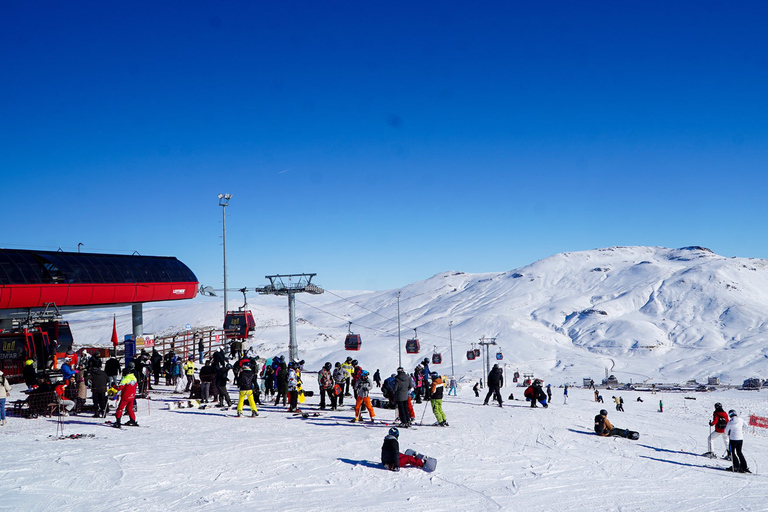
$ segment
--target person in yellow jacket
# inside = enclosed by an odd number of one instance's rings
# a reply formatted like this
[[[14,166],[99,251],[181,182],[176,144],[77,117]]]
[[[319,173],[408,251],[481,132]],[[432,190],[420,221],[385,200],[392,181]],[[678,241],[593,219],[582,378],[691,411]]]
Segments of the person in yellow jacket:
[[[187,381],[185,392],[190,391],[194,379],[195,365],[193,356],[189,356],[187,362],[185,362],[182,368],[185,373]]]
[[[354,366],[352,363],[352,358],[347,356],[346,362],[342,363],[341,368],[344,373],[345,385],[344,396],[351,396],[351,393],[349,392],[351,377],[354,370]]]

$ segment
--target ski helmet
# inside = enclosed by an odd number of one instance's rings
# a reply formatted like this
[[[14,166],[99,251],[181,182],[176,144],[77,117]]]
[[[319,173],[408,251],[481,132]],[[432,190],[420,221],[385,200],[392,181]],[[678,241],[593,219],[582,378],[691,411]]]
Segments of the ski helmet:
[[[393,436],[396,438],[400,437],[399,436],[399,430],[395,427],[393,427],[389,429],[389,435]]]
[[[369,372],[364,370],[364,371],[361,372],[361,377],[365,378],[369,376]]]
[[[607,410],[603,409],[600,412],[600,414],[603,416],[607,416],[608,413]]]
[[[431,378],[433,379],[437,379],[439,375],[438,374],[437,372],[432,372],[430,375]]]
[[[714,406],[716,409],[720,409],[722,408],[722,404],[719,402],[718,402],[714,404]]]
[[[335,365],[336,368],[338,368],[342,365],[338,362],[336,362]]]
[[[429,363],[429,359],[427,358],[426,358],[421,362],[426,365],[427,364]]]
[[[735,417],[737,416],[737,412],[735,410],[731,409],[728,413],[729,417]]]

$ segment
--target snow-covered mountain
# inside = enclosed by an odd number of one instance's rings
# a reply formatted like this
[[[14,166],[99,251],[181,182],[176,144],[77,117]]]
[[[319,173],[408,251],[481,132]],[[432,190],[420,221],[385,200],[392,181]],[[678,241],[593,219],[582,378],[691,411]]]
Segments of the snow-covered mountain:
[[[616,247],[559,254],[507,272],[477,274],[446,272],[396,290],[373,292],[329,291],[321,296],[297,296],[299,351],[310,368],[354,354],[366,368],[381,368],[387,374],[398,365],[398,291],[402,346],[416,331],[421,342],[420,355],[401,354],[403,366],[412,366],[435,350],[443,354],[442,373],[450,373],[452,340],[455,372],[468,378],[480,376],[481,361],[467,361],[465,352],[483,336],[495,338],[508,371],[532,372],[553,382],[580,382],[583,376],[600,380],[608,370],[623,381],[677,382],[714,376],[735,384],[752,376],[768,377],[768,329],[765,322],[768,311],[768,264],[767,260],[721,257],[704,248]],[[158,334],[178,330],[188,323],[195,326],[220,325],[224,314],[221,299],[199,298],[179,304],[145,305],[145,331]],[[258,319],[254,345],[259,354],[287,353],[287,299],[256,295],[248,300]],[[112,310],[97,310],[69,316],[78,344],[104,344],[111,332]],[[361,352],[345,352],[342,346],[348,323],[364,338]],[[130,309],[117,310],[119,332],[130,332]],[[490,357],[495,364],[497,349],[492,346]]]

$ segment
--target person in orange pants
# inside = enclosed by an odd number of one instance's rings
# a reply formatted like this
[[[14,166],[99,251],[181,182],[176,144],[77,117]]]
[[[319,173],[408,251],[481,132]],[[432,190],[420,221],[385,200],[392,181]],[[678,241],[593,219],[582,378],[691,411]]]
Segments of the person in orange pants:
[[[372,386],[369,380],[369,371],[362,371],[360,378],[356,384],[355,391],[357,396],[355,410],[355,417],[352,422],[362,421],[361,410],[362,405],[364,404],[370,414],[371,422],[373,422],[375,417],[375,413],[371,404],[369,394]]]

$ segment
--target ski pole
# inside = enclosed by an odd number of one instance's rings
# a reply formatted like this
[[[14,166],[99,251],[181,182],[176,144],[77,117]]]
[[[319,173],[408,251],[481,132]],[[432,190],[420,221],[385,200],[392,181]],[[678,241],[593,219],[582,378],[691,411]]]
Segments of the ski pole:
[[[426,412],[427,406],[430,402],[428,401],[426,401],[423,413],[421,419],[420,424],[423,425],[423,418]]]
[[[711,440],[712,430],[712,425],[710,421],[709,426],[709,435],[707,443],[707,447],[709,452],[710,452],[710,459],[711,457],[712,459],[715,454],[711,449],[710,451],[710,444],[712,444],[712,438]]]

